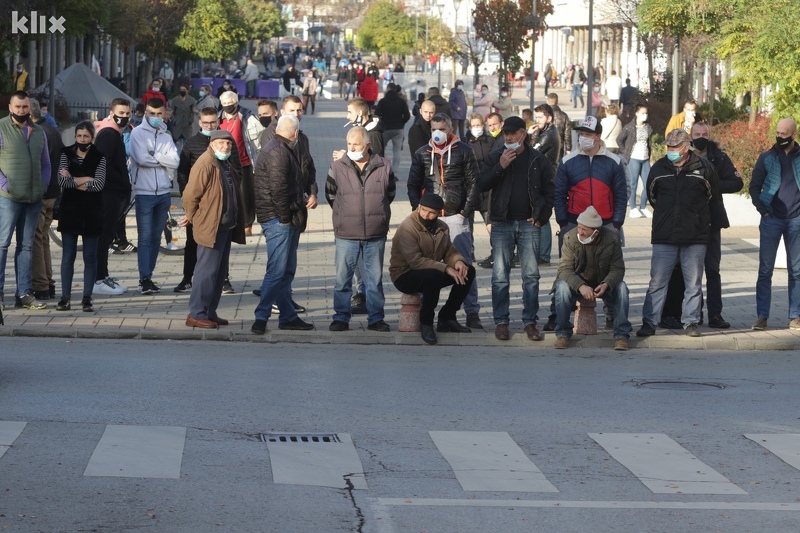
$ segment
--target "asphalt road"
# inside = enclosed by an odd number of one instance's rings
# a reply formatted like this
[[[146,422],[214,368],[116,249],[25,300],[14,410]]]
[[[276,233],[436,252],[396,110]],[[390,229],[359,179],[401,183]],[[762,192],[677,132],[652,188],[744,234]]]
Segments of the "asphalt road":
[[[38,532],[207,531],[320,532],[699,532],[800,531],[800,422],[797,356],[789,352],[722,353],[638,350],[620,354],[608,350],[492,349],[455,347],[302,345],[0,338],[0,531]],[[263,434],[312,434],[342,441],[327,443],[266,443]]]

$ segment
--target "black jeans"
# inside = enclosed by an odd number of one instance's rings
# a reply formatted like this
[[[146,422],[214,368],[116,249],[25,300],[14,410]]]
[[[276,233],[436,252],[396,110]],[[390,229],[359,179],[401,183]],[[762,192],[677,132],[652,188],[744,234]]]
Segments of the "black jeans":
[[[196,267],[197,259],[197,252],[198,248],[193,236],[193,228],[191,224],[186,226],[186,243],[184,251],[183,270],[183,281],[191,281]]]
[[[722,311],[722,295],[720,269],[721,257],[721,230],[713,227],[710,231],[710,237],[705,257],[706,291],[706,299],[708,315],[710,317],[721,315]],[[662,320],[666,317],[672,317],[680,320],[685,286],[679,263],[673,271],[669,284],[664,307],[662,313]],[[701,299],[701,311],[703,305]]]
[[[420,323],[424,325],[432,325],[436,307],[438,303],[441,289],[448,286],[452,285],[449,296],[444,306],[439,311],[439,320],[454,320],[457,312],[461,307],[468,294],[475,277],[475,269],[471,264],[468,268],[467,280],[464,285],[455,284],[455,280],[447,274],[439,270],[434,269],[412,270],[400,276],[394,283],[395,287],[402,293],[411,294],[417,294],[422,293],[422,303],[420,313]]]
[[[103,212],[102,232],[100,234],[97,246],[97,266],[96,275],[97,281],[102,280],[109,276],[108,263],[109,247],[113,242],[117,234],[118,226],[125,210],[130,202],[130,192],[125,192],[114,190],[103,190],[102,194]]]
[[[253,165],[242,166],[242,174],[240,182],[240,190],[244,205],[241,207],[243,211],[245,227],[251,227],[255,219],[254,181],[253,180]]]

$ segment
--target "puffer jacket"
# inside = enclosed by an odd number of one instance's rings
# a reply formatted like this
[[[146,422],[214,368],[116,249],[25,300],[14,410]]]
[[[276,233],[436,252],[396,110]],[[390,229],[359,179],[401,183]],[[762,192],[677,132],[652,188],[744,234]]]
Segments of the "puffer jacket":
[[[444,273],[448,266],[454,268],[458,261],[465,262],[464,258],[460,255],[450,239],[448,227],[443,221],[437,219],[435,232],[431,233],[420,219],[418,211],[414,211],[400,224],[393,237],[390,257],[389,274],[393,282],[406,273],[412,270],[434,269]]]
[[[653,207],[653,219],[651,237],[651,244],[691,245],[708,243],[710,235],[711,212],[717,208],[715,204],[722,202],[716,171],[713,165],[691,152],[688,160],[682,167],[676,167],[665,157],[658,160],[651,168],[647,182],[648,201]]]
[[[529,167],[523,170],[528,176],[528,191],[532,217],[536,221],[543,225],[547,222],[552,214],[554,193],[554,180],[550,163],[544,156],[525,142],[523,145],[528,152]],[[504,170],[499,161],[504,150],[496,149],[491,152],[485,161],[484,168],[479,177],[479,187],[482,192],[491,191],[490,207],[491,221],[506,221],[513,185],[513,174],[515,170],[513,162]]]
[[[536,135],[531,137],[531,146],[538,151],[550,161],[554,176],[559,162],[561,158],[561,145],[558,131],[553,124],[549,124],[543,131],[536,130]]]
[[[328,173],[325,191],[327,200],[332,209],[332,216],[334,235],[339,239],[366,240],[384,237],[388,234],[391,211],[390,205],[396,194],[396,180],[390,162],[386,159],[372,153],[362,173],[347,156],[333,162]]]
[[[418,150],[413,156],[407,184],[409,200],[413,209],[417,208],[423,191],[436,193],[444,199],[444,216],[460,214],[467,218],[472,216],[478,202],[478,193],[477,178],[479,171],[475,156],[470,146],[451,135],[444,149],[440,150],[435,148],[432,141]]]
[[[620,229],[624,223],[628,196],[628,183],[626,170],[622,159],[616,154],[610,152],[603,147],[591,158],[579,149],[566,156],[558,167],[555,185],[555,208],[556,220],[561,227],[571,222],[577,224],[577,217],[591,205],[597,210],[603,220],[603,224],[613,224],[615,228]]]
[[[279,135],[278,134],[265,146],[259,155],[254,172],[254,193],[257,219],[259,223],[265,223],[276,218],[283,224],[293,223],[303,232],[307,222],[307,212],[303,189],[303,178],[299,160],[287,139]]]
[[[761,215],[777,216],[783,219],[792,213],[788,211],[795,208],[778,198],[778,203],[774,201],[779,192],[782,176],[782,171],[779,153],[784,150],[776,145],[760,155],[753,169],[749,191],[753,204]],[[793,172],[795,182],[800,190],[800,147],[795,143],[788,156]],[[776,211],[774,203],[779,205]]]

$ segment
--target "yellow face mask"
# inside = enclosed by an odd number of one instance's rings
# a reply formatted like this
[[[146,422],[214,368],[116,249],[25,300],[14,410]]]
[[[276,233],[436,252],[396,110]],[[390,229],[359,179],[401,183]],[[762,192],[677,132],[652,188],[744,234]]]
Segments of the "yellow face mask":
[[[490,134],[493,138],[497,138],[500,134],[502,131],[502,129],[498,129],[498,130],[489,132]]]

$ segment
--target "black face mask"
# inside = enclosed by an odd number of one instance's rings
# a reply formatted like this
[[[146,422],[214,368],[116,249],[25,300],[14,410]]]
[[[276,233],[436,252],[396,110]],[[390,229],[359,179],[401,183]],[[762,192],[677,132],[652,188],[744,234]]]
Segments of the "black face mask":
[[[792,137],[786,137],[786,138],[778,136],[776,138],[776,142],[777,146],[781,148],[785,148],[789,146],[789,145],[792,141]],[[13,116],[16,118],[16,115]]]
[[[121,128],[125,128],[127,125],[129,121],[129,117],[120,117],[115,115],[114,114],[113,119],[116,125]]]
[[[691,141],[693,147],[698,150],[702,152],[706,151],[709,143],[709,139],[701,137]]]
[[[179,94],[182,96],[186,96],[187,92],[186,90],[179,90]]]
[[[272,120],[272,117],[265,116],[263,117],[259,117],[259,120],[261,124],[265,128],[269,126]]]
[[[237,104],[232,104],[230,105],[222,106],[223,111],[228,114],[233,114],[237,108]]]
[[[91,142],[87,143],[78,143],[76,142],[75,144],[78,149],[84,152],[88,150],[92,143]]]
[[[31,113],[27,113],[20,115],[14,113],[10,113],[10,115],[16,122],[20,123],[24,123],[28,121],[30,114]]]
[[[437,225],[437,222],[438,218],[432,220],[428,220],[422,219],[423,223],[428,231],[431,233],[435,233]]]

